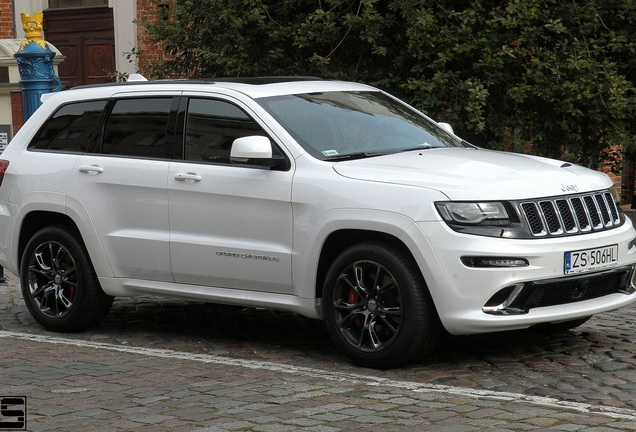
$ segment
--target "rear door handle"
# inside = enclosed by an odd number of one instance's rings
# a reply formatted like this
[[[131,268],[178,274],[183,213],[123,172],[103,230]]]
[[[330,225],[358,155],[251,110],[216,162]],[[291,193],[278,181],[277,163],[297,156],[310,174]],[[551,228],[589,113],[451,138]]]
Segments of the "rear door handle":
[[[202,177],[200,176],[195,173],[176,173],[174,177],[176,180],[191,183],[198,182],[202,180]]]
[[[105,170],[103,168],[97,165],[92,165],[88,166],[84,165],[79,167],[79,171],[83,173],[87,173],[93,175],[101,173]]]

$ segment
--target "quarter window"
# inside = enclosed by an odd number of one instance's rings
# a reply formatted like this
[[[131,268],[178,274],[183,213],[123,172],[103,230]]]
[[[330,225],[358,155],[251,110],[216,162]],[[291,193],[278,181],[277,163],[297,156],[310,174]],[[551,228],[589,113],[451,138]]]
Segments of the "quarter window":
[[[94,133],[94,129],[102,112],[108,102],[104,101],[95,101],[75,103],[66,105],[57,110],[54,115],[50,118],[32,143],[28,148],[42,150],[48,150],[62,152],[77,152],[82,153],[90,151],[92,142],[95,137]]]
[[[233,104],[224,101],[211,99],[198,99],[194,98],[189,100],[186,123],[185,142],[185,159],[189,161],[203,161],[217,163],[230,163],[230,151],[233,142],[236,138],[253,135],[266,135],[262,128],[242,110]]]
[[[102,147],[102,154],[133,156],[148,158],[172,158],[172,144],[167,139],[167,132],[173,98],[145,98],[143,99],[125,99],[117,100],[110,114],[105,126]]]

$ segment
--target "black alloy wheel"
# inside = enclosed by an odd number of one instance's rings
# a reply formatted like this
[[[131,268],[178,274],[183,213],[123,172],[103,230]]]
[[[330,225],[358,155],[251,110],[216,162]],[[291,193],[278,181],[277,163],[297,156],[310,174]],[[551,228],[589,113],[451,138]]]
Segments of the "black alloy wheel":
[[[66,227],[58,225],[44,228],[35,234],[27,244],[22,257],[20,274],[23,298],[32,316],[47,329],[54,331],[79,331],[98,324],[106,315],[112,306],[113,298],[102,291],[83,243],[77,232]]]

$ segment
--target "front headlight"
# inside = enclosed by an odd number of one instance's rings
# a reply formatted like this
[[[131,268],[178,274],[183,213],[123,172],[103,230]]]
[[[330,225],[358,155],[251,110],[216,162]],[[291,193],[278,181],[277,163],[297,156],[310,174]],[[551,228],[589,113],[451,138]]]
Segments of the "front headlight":
[[[444,220],[450,224],[475,225],[492,225],[505,226],[510,224],[510,218],[503,203],[499,202],[440,202],[435,204],[438,211]]]

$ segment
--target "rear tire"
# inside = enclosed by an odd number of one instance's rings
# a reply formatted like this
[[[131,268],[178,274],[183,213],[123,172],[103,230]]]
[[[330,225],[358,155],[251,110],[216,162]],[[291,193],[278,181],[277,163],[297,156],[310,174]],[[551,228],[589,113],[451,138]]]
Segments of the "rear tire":
[[[113,302],[113,297],[106,295],[101,288],[85,247],[78,233],[62,225],[46,227],[37,232],[28,242],[22,257],[20,275],[23,297],[32,317],[48,330],[63,332],[80,331],[98,324],[108,314]]]
[[[362,243],[351,247],[338,256],[328,271],[323,289],[323,304],[325,324],[332,341],[355,363],[362,366],[376,368],[393,367],[419,360],[422,356],[433,349],[441,333],[441,326],[430,295],[419,270],[411,256],[400,248],[372,243]]]

